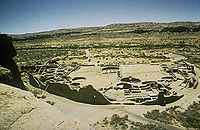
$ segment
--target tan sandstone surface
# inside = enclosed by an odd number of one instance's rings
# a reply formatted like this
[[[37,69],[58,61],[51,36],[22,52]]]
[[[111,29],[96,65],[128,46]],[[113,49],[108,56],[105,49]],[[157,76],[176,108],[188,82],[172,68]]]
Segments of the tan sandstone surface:
[[[75,121],[62,112],[58,110],[54,107],[47,103],[42,101],[43,100],[38,99],[30,92],[20,90],[20,89],[9,86],[8,85],[0,84],[0,129],[9,129],[14,130],[19,129],[24,130],[45,129],[74,129],[78,129],[78,122]],[[79,127],[84,127],[79,124]]]

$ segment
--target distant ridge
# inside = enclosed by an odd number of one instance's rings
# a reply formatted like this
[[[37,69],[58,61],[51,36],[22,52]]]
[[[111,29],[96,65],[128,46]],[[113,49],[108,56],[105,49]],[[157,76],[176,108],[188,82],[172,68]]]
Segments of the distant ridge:
[[[111,24],[101,27],[85,27],[77,28],[61,29],[36,33],[31,33],[15,35],[11,35],[15,41],[40,40],[45,41],[59,39],[67,40],[77,38],[99,37],[131,37],[134,35],[143,35],[147,34],[164,33],[168,32],[169,33],[181,33],[188,32],[186,33],[199,32],[200,30],[200,22],[180,21],[182,22],[178,21],[177,22],[163,23],[148,22],[132,23],[127,23]]]
[[[176,21],[174,22],[144,22],[128,23],[117,23],[109,24],[104,26],[90,27],[85,27],[69,28],[57,29],[53,30],[38,32],[29,33],[19,34],[11,34],[12,36],[19,35],[34,34],[41,33],[45,33],[57,31],[61,31],[62,33],[62,31],[71,30],[83,29],[92,28],[102,28],[112,26],[118,26],[123,25],[121,26],[126,25],[132,25],[147,24],[166,24],[171,25],[175,24],[180,25],[186,26],[185,25],[189,26],[188,24],[200,25],[200,20],[199,22],[185,21]]]

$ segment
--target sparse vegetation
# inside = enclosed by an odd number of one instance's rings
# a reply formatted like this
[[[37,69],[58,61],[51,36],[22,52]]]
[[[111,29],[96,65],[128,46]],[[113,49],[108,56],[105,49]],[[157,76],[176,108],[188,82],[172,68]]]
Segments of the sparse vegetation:
[[[93,125],[96,129],[100,129],[99,130],[103,128],[106,129],[120,129],[124,130],[128,129],[133,130],[167,130],[167,129],[161,126],[154,124],[145,124],[138,122],[133,121],[129,119],[128,120],[128,115],[123,116],[125,117],[120,117],[119,115],[115,114],[113,114],[111,118],[107,117],[102,120],[103,121],[98,122]]]
[[[173,124],[173,120],[175,119],[174,115],[171,114],[166,111],[163,111],[161,112],[157,109],[153,110],[150,112],[146,112],[148,113],[144,114],[145,117],[151,119],[156,120],[163,123],[167,124],[171,124],[172,125]]]
[[[182,112],[178,110],[175,109],[177,108],[181,108],[176,106],[172,107],[160,112],[159,110],[152,110],[151,112],[147,112],[147,113],[143,115],[147,118],[159,121],[164,123],[173,125],[174,124],[178,124],[178,122],[183,126],[189,128],[195,128],[200,129],[200,103],[194,102],[193,104],[189,106],[186,110]]]
[[[18,55],[16,58],[16,62],[22,62],[32,60],[43,60],[48,59],[57,56],[66,56],[69,50],[76,54],[68,54],[71,55],[80,55],[77,51],[91,48],[93,50],[106,50],[119,49],[123,52],[128,52],[121,55],[120,57],[125,58],[129,58],[134,57],[151,59],[154,61],[168,60],[162,55],[148,55],[151,53],[147,50],[154,50],[154,52],[166,52],[166,51],[183,55],[187,57],[187,61],[194,63],[196,66],[200,66],[199,52],[195,52],[199,49],[199,23],[185,22],[175,22],[173,23],[142,23],[120,24],[114,24],[103,27],[84,28],[68,29],[64,29],[52,31],[37,33],[17,35],[12,35],[15,42],[13,43],[18,50]],[[134,55],[137,53],[141,51],[141,50],[145,50],[144,55]],[[188,49],[186,48],[194,50],[194,51],[183,51],[183,49]],[[131,48],[133,50],[127,50]]]
[[[15,58],[15,60],[19,65],[23,62],[26,64],[34,64],[38,61],[45,62],[53,58],[62,57],[64,63],[68,63],[71,67],[75,67],[81,64],[85,65],[89,62],[95,62],[99,64],[103,63],[116,65],[120,64],[149,63],[159,63],[169,61],[169,58],[164,55],[170,53],[179,54],[187,58],[183,60],[189,62],[200,68],[200,37],[199,39],[200,31],[200,23],[184,22],[177,22],[175,23],[143,23],[121,24],[114,24],[103,27],[69,29],[65,29],[39,33],[16,35],[11,35],[14,40],[14,45],[17,50],[18,54]],[[189,109],[182,112],[176,109],[180,107],[175,106],[162,111],[156,109],[143,115],[147,118],[171,125],[181,124],[183,127],[200,129],[200,103],[195,102],[187,108]],[[154,130],[165,129],[157,124],[145,124],[128,119],[128,114],[121,118],[118,114],[113,114],[112,117],[107,117],[93,125],[95,128],[120,129],[140,129],[149,130],[156,129]],[[97,55],[87,56],[85,50],[86,50]]]

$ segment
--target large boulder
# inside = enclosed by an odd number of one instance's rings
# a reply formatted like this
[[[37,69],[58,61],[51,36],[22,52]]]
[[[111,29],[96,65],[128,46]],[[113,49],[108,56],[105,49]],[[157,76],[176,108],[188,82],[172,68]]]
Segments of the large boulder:
[[[30,129],[52,129],[56,130],[65,129],[78,129],[77,123],[66,115],[54,107],[47,103],[34,97],[34,95],[30,92],[26,91],[3,84],[0,84],[0,128],[1,130],[8,129],[14,130],[19,129],[29,130]]]
[[[11,71],[5,68],[0,66],[0,83],[3,83],[11,85],[12,81],[12,73],[10,72]]]

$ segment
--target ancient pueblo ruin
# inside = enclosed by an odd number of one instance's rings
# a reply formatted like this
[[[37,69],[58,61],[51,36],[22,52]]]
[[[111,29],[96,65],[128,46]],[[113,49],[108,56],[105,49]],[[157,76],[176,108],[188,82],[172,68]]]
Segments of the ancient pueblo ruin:
[[[171,54],[164,54],[171,60],[168,62],[158,64],[154,63],[150,64],[142,64],[144,63],[136,64],[131,63],[123,64],[112,64],[108,62],[104,63],[99,61],[95,62],[94,54],[90,53],[86,48],[86,55],[82,56],[89,62],[86,64],[75,64],[67,65],[61,60],[57,59],[48,61],[43,64],[38,63],[33,66],[22,66],[21,69],[23,71],[28,72],[29,78],[29,83],[35,87],[42,89],[50,93],[65,97],[74,101],[91,104],[100,105],[115,104],[140,105],[165,105],[170,103],[175,102],[184,96],[180,91],[185,91],[188,89],[196,89],[198,85],[198,78],[197,78],[194,65],[182,61],[182,57],[177,55]]]

